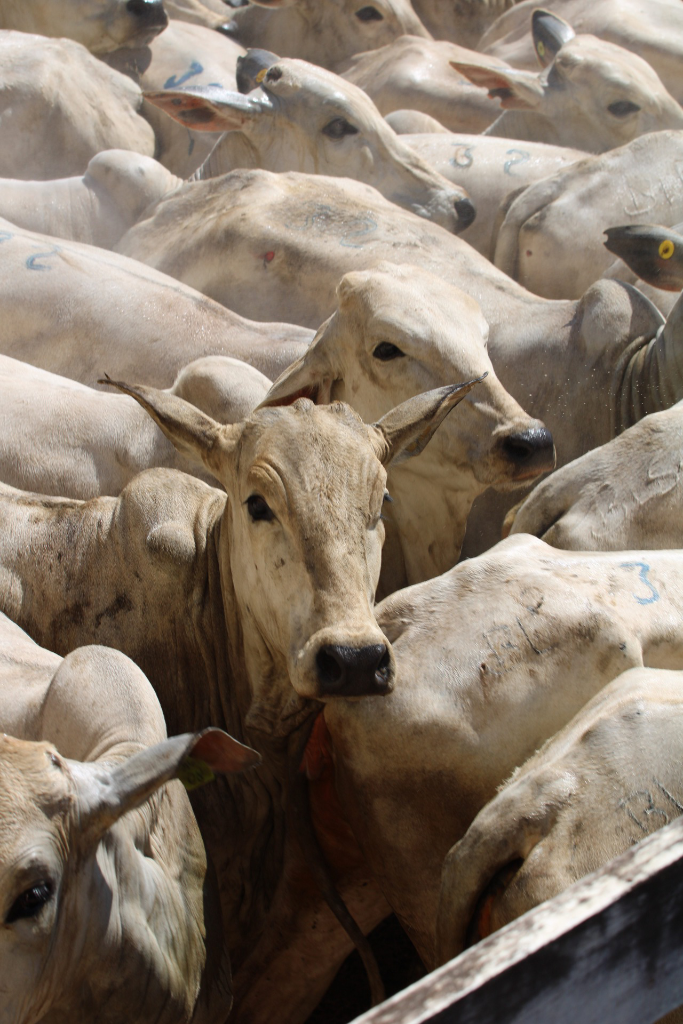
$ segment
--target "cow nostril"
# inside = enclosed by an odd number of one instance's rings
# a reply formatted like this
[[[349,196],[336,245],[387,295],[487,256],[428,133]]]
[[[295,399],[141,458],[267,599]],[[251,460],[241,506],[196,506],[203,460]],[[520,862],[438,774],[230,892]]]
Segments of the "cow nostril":
[[[552,435],[545,427],[536,427],[523,432],[507,435],[502,442],[502,448],[506,457],[518,465],[527,467],[532,465],[540,467],[551,468],[554,463],[554,447]]]
[[[335,645],[323,645],[316,654],[316,667],[321,696],[358,696],[387,693],[390,688],[392,673],[390,652],[386,644],[376,644],[358,648]]]
[[[464,198],[457,200],[454,204],[459,223],[459,229],[463,230],[473,223],[476,216],[476,212],[473,202],[468,198]]]
[[[335,655],[335,648],[329,645],[320,649],[316,656],[316,663],[319,680],[323,686],[333,686],[341,681],[344,675],[344,671],[341,663]]]
[[[166,26],[168,19],[163,4],[163,0],[127,0],[126,8],[130,13],[145,20],[146,22]]]
[[[388,649],[385,646],[383,655],[381,657],[377,665],[375,672],[375,680],[379,687],[386,687],[389,681],[391,672],[391,661]]]

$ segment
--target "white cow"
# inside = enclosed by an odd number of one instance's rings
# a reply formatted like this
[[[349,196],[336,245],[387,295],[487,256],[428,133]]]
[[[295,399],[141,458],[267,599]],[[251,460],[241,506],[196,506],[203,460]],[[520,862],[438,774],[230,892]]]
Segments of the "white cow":
[[[249,5],[235,11],[229,28],[231,37],[242,46],[263,48],[285,57],[299,58],[329,69],[335,69],[356,54],[381,47],[406,34],[432,39],[408,0],[319,0],[293,0],[288,3]]]
[[[682,551],[590,554],[558,551],[533,538],[519,536],[504,541],[481,557],[463,562],[442,576],[395,593],[376,606],[377,619],[392,642],[398,668],[393,692],[384,699],[328,704],[323,712],[330,746],[326,779],[333,778],[339,803],[331,804],[322,771],[310,773],[318,783],[312,803],[330,847],[334,850],[334,823],[346,819],[362,852],[367,877],[374,877],[429,969],[437,965],[435,925],[443,858],[504,781],[606,684],[631,667],[679,668],[683,654],[683,555]],[[336,864],[354,851],[351,838],[337,846]]]
[[[209,901],[206,928],[202,903],[206,856],[190,803],[177,776],[182,774],[189,783],[207,771],[239,771],[260,761],[259,755],[217,730],[167,740],[164,719],[151,685],[137,666],[118,651],[99,646],[81,647],[63,659],[36,645],[20,628],[0,613],[0,898],[2,904],[0,1016],[5,1024],[22,1024],[51,1019],[86,1020],[146,1022],[222,1022],[231,1003],[230,964],[221,954],[222,936],[215,928]]]
[[[683,454],[680,446],[683,433],[683,405],[680,401],[670,409],[647,416],[608,443],[587,453],[551,476],[532,492],[519,508],[510,512],[508,521],[512,533],[532,533],[555,547],[579,550],[625,550],[631,548],[683,548]]]
[[[383,115],[401,109],[412,109],[428,114],[452,131],[478,133],[493,123],[500,112],[499,105],[487,98],[486,90],[474,85],[452,68],[451,61],[464,60],[483,57],[453,43],[428,39],[413,33],[404,35],[380,47],[359,53],[351,57],[336,69],[344,78],[362,88],[373,100]],[[504,62],[489,58],[492,67],[508,67]]]
[[[290,367],[273,386],[264,404],[286,404],[302,394],[319,403],[345,399],[366,419],[375,419],[399,402],[424,390],[488,374],[441,429],[419,460],[409,460],[389,470],[388,487],[392,500],[384,512],[386,536],[379,593],[383,594],[440,574],[454,565],[458,558],[472,501],[490,485],[506,492],[552,468],[554,461],[553,439],[542,423],[527,416],[499,383],[486,351],[488,327],[477,304],[457,288],[416,267],[380,264],[376,270],[347,274],[339,284],[337,310],[321,328],[307,353]]]
[[[414,7],[421,20],[436,39],[448,39],[463,46],[477,48],[480,38],[499,16],[514,4],[514,0],[443,0],[415,0]]]
[[[73,39],[98,55],[124,47],[147,45],[169,22],[162,0],[61,0],[56,4],[50,0],[3,0],[0,4],[0,29],[8,29],[45,36]]]
[[[222,0],[174,0],[164,0],[164,6],[171,19],[176,19],[186,23],[197,25],[211,29],[221,31],[229,20],[229,9]]]
[[[612,227],[649,222],[673,225],[683,219],[683,181],[680,170],[683,153],[683,131],[665,131],[645,135],[622,147],[600,155],[587,158],[531,185],[509,203],[497,237],[494,259],[495,264],[530,290],[547,298],[577,298],[610,267],[615,257],[605,248],[604,231]]]
[[[618,677],[583,708],[571,721],[522,767],[475,818],[467,832],[445,859],[438,913],[439,959],[441,963],[573,884],[681,815],[683,807],[683,672],[635,668]],[[664,1018],[670,1024],[683,1018],[680,1009],[677,1016]]]
[[[139,87],[127,77],[106,66],[78,43],[68,39],[51,39],[22,32],[0,31],[0,120],[3,142],[0,152],[0,176],[32,180],[61,177],[83,173],[90,159],[101,150],[115,148],[128,149],[150,156],[154,155],[155,143],[153,129],[140,114],[143,100]]]
[[[127,150],[105,150],[91,159],[83,175],[47,181],[27,181],[19,179],[0,178],[0,216],[20,227],[47,235],[79,241],[103,248],[111,248],[139,218],[147,208],[182,184],[182,180],[171,173],[155,159]]]
[[[85,499],[101,494],[117,495],[138,472],[158,465],[183,470],[210,482],[215,482],[200,463],[176,450],[140,406],[127,396],[96,391],[77,382],[0,355],[0,480],[13,486],[40,493]],[[185,399],[222,424],[244,420],[263,399],[272,383],[257,370],[240,361],[222,356],[211,356],[197,360],[181,370],[169,392]]]
[[[272,63],[260,80],[261,94],[250,96],[213,88],[172,90],[146,94],[148,99],[190,129],[225,133],[196,175],[199,180],[215,177],[239,167],[259,167],[274,171],[294,171],[346,177],[371,184],[390,200],[451,230],[461,231],[475,218],[475,211],[464,189],[453,186],[398,137],[363,91],[332,73],[303,61],[282,59]]]
[[[107,371],[114,375],[142,372],[159,387],[169,387],[182,367],[200,356],[222,355],[242,359],[273,379],[304,351],[314,332],[287,324],[250,322],[148,267],[102,249],[24,231],[7,222],[0,222],[0,299],[4,315],[0,319],[0,352],[91,386]]]
[[[680,70],[683,53],[683,10],[678,0],[599,0],[542,0],[524,0],[502,15],[480,41],[477,48],[517,67],[531,70],[537,67],[539,54],[531,30],[531,20],[534,11],[541,6],[571,23],[579,32],[589,33],[625,48],[645,59],[655,70],[668,90],[679,102],[683,101],[683,86]]]

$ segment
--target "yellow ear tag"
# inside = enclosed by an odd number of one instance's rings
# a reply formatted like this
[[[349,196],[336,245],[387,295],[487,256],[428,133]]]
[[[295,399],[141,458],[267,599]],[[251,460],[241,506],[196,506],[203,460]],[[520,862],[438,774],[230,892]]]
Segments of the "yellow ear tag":
[[[256,83],[260,85],[264,78],[267,73],[268,69],[264,68],[256,75],[255,79]]]
[[[674,243],[670,240],[667,239],[662,242],[661,243],[658,250],[659,256],[663,259],[669,259],[674,254],[675,248]]]
[[[546,51],[544,43],[540,40],[539,40],[536,47],[538,55],[542,58],[544,56]]]
[[[209,767],[204,761],[190,757],[186,757],[178,769],[176,776],[183,784],[187,791],[191,791],[204,785],[214,780],[215,776]]]

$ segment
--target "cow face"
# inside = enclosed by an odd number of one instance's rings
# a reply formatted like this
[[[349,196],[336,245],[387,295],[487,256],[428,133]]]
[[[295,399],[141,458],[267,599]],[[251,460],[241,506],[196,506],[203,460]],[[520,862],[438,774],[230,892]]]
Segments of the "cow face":
[[[345,177],[370,184],[390,200],[453,231],[462,231],[474,221],[475,209],[465,190],[448,182],[398,137],[380,114],[372,100],[362,90],[331,73],[301,60],[275,60],[256,76],[263,93],[249,98],[217,88],[165,91],[146,94],[146,98],[192,130],[239,132],[240,139],[229,136],[220,142],[210,161],[219,160],[221,149],[226,149],[226,171],[235,164],[229,157],[235,145],[247,146],[251,165],[274,171],[294,171]]]
[[[388,693],[394,677],[393,652],[375,621],[372,606],[379,575],[384,530],[381,518],[386,492],[386,466],[421,451],[447,413],[464,397],[474,382],[421,395],[393,410],[369,427],[343,402],[318,408],[308,399],[295,400],[292,406],[258,410],[246,423],[223,427],[181,400],[154,389],[116,383],[117,387],[139,400],[179,450],[198,455],[229,493],[220,536],[222,589],[233,588],[242,624],[248,672],[263,699],[286,675],[300,697],[321,699]]]
[[[122,817],[145,802],[159,786],[173,778],[190,755],[195,772],[199,760],[212,771],[240,771],[259,762],[259,756],[217,729],[200,735],[176,737],[145,750],[116,765],[68,761],[50,744],[0,736],[0,958],[2,965],[0,1017],[5,1024],[24,1024],[54,1013],[61,1019],[86,1020],[94,1013],[103,1021],[123,1019],[142,1024],[154,1007],[154,1017],[165,1024],[190,1017],[197,996],[205,955],[201,923],[201,893],[205,864],[195,859],[183,875],[183,898],[173,900],[158,864],[135,849],[134,834],[121,832]]]
[[[96,54],[111,52],[119,48],[145,46],[169,24],[162,0],[64,0],[57,5],[49,0],[34,0],[30,3],[4,3],[0,17],[0,27],[56,37],[64,37],[74,39]]]

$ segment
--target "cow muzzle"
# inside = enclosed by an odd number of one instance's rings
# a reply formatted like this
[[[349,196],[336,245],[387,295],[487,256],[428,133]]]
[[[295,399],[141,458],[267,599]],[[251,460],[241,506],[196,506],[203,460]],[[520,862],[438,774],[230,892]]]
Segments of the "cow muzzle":
[[[163,5],[163,0],[128,0],[126,7],[129,13],[139,20],[141,29],[148,29],[153,28],[164,29],[168,24],[168,17]]]
[[[455,201],[455,209],[458,220],[456,229],[456,233],[462,232],[474,222],[476,215],[476,210],[472,201],[468,196]]]
[[[385,695],[391,687],[394,671],[390,651],[387,644],[374,644],[358,648],[326,643],[318,650],[315,661],[321,696],[344,696]]]
[[[552,434],[543,424],[524,431],[510,433],[499,439],[497,445],[502,456],[511,467],[513,479],[518,481],[534,478],[542,473],[552,470],[555,464],[555,450]]]

